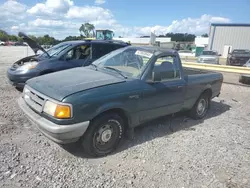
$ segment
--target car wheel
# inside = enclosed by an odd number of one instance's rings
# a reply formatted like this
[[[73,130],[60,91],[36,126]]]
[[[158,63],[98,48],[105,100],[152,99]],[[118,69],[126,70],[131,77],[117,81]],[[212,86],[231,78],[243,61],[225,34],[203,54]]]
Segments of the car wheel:
[[[240,83],[246,84],[250,84],[250,75],[240,75],[239,80]]]
[[[86,132],[83,136],[81,140],[81,143],[85,152],[89,155],[95,157],[99,157],[107,155],[114,151],[117,147],[122,139],[124,135],[124,122],[122,118],[117,114],[113,113],[109,113],[101,116],[95,119],[91,122],[89,127]]]
[[[203,93],[205,94],[202,94],[196,102],[192,109],[191,109],[189,114],[191,118],[196,119],[200,119],[204,118],[209,108],[210,104],[210,99],[207,94]]]

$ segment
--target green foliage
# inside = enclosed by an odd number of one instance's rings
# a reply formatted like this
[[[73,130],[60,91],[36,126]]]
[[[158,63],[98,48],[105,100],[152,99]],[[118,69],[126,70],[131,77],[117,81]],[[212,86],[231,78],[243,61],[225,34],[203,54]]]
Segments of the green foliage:
[[[0,41],[2,41],[6,42],[8,39],[8,35],[5,31],[1,30],[0,31]]]
[[[11,41],[15,42],[19,40],[18,39],[17,36],[13,35],[8,35],[8,40]]]
[[[171,37],[171,41],[182,42],[192,42],[194,41],[196,36],[192,34],[184,33],[168,33],[164,36],[169,37]]]
[[[61,41],[66,41],[79,40],[83,40],[85,38],[82,34],[81,36],[69,36],[67,37],[63,40]]]
[[[18,41],[19,42],[23,42],[23,39],[21,37],[17,37]]]
[[[208,36],[207,32],[206,34],[203,34],[202,37],[208,37]]]
[[[90,38],[95,36],[94,32],[95,28],[93,24],[87,23],[85,23],[81,25],[79,29],[80,33],[84,35],[86,38]]]

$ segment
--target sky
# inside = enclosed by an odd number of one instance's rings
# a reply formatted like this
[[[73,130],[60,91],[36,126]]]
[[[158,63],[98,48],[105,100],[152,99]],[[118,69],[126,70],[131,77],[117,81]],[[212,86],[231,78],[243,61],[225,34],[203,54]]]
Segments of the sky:
[[[153,32],[158,35],[164,34],[171,32],[189,33],[199,35],[209,32],[209,27],[210,23],[250,23],[250,0],[211,0],[207,1],[197,0],[156,0],[152,1],[142,0],[21,0],[17,1],[11,0],[0,0],[0,28],[11,34],[16,34],[20,31],[37,36],[48,34],[58,39],[62,39],[70,35],[72,36],[79,35],[79,28],[83,23],[88,22],[94,24],[96,29],[112,29],[115,33],[115,37],[121,36],[124,37],[136,37],[144,35],[149,35]]]

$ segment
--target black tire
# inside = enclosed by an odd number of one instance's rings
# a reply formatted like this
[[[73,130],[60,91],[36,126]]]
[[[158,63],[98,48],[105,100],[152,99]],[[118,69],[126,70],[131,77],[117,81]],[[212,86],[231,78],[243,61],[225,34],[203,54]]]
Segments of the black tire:
[[[100,157],[105,156],[109,154],[115,150],[120,143],[124,136],[124,120],[118,114],[114,113],[108,113],[103,115],[102,115],[93,120],[90,125],[86,132],[81,139],[81,143],[83,147],[85,153],[93,157]],[[106,141],[105,140],[105,139],[109,139],[110,140]]]
[[[239,80],[240,83],[245,84],[250,84],[250,75],[240,75]]]
[[[205,117],[208,110],[210,106],[210,99],[208,95],[208,94],[205,93],[201,95],[198,99],[195,104],[190,111],[189,114],[190,117],[197,120],[197,119],[201,119]],[[203,109],[201,111],[201,105],[204,105]]]
[[[245,81],[243,77],[241,75],[239,78],[239,82],[242,83],[246,82]]]

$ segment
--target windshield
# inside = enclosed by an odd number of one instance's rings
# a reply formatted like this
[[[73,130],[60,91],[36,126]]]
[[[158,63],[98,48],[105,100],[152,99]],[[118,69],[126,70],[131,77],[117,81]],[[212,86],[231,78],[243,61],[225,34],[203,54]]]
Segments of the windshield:
[[[99,68],[106,69],[110,71],[113,71],[114,69],[122,74],[127,77],[132,77],[137,78],[143,71],[146,66],[153,55],[153,54],[147,51],[141,50],[134,48],[123,48],[116,50],[98,59],[94,62],[92,63],[95,65]]]
[[[48,53],[50,57],[54,57],[56,56],[65,49],[69,47],[71,45],[69,44],[58,44],[56,45],[51,48],[47,50],[47,53]],[[41,54],[42,57],[44,57],[48,55],[45,53]]]
[[[233,50],[232,54],[250,54],[250,51],[248,50]]]
[[[202,55],[217,55],[217,53],[213,51],[203,51]]]

